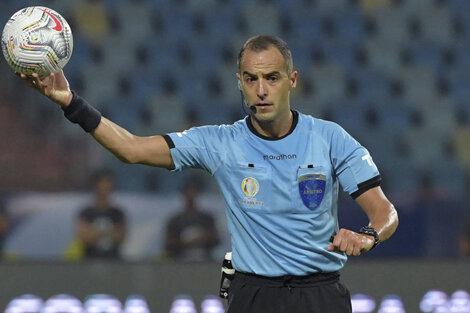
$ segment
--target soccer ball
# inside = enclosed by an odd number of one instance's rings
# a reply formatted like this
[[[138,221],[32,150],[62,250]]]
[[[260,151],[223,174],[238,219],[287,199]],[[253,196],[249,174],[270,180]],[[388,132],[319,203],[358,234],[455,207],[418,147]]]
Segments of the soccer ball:
[[[3,30],[1,42],[2,51],[7,62],[15,72],[22,73],[29,75],[33,73],[38,73],[41,77],[49,75],[51,72],[56,73],[60,71],[70,59],[73,48],[73,39],[71,29],[65,19],[55,11],[46,7],[38,6],[25,8],[15,13],[6,24]]]

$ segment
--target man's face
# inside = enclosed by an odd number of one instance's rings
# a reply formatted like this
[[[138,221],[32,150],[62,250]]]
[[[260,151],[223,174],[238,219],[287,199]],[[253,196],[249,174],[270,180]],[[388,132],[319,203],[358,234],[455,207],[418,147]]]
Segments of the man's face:
[[[269,122],[274,121],[284,116],[288,116],[290,108],[289,100],[290,92],[296,85],[297,76],[297,72],[288,73],[286,63],[280,51],[276,47],[272,46],[266,50],[256,52],[248,49],[244,51],[240,64],[240,68],[237,76],[241,83],[241,86],[248,106],[256,106],[255,119],[261,122]]]
[[[96,182],[95,187],[95,194],[100,198],[108,198],[109,196],[112,192],[114,188],[114,186],[113,182],[110,178],[106,177],[102,177]]]

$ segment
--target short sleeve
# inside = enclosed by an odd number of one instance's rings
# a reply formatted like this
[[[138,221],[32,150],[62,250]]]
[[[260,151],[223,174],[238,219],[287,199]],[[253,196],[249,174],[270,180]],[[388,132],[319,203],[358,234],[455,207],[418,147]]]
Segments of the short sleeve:
[[[332,133],[331,142],[331,158],[335,174],[338,178],[343,190],[347,192],[354,198],[371,188],[380,185],[381,180],[379,171],[367,149],[365,148],[341,127],[337,124]]]
[[[223,142],[224,133],[223,126],[204,126],[200,127],[194,127],[188,130],[181,132],[170,133],[164,136],[169,146],[175,167],[174,171],[179,171],[186,168],[201,168],[213,174],[220,164],[225,148]]]

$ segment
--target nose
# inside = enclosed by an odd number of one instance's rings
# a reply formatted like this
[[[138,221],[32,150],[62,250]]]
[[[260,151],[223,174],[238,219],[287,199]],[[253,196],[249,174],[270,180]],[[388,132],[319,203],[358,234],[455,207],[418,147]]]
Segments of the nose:
[[[265,85],[265,83],[263,79],[260,79],[258,82],[257,90],[257,94],[259,98],[263,99],[264,98],[267,96],[267,89]]]

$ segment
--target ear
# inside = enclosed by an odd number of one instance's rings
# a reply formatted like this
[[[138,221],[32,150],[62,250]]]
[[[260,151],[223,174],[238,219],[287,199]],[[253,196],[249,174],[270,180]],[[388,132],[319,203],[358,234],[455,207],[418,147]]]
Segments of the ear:
[[[290,75],[289,78],[291,86],[291,89],[295,88],[297,83],[298,73],[297,71],[293,71]]]
[[[237,71],[236,75],[237,79],[237,85],[239,90],[242,91],[241,82],[241,77],[239,73]]]

